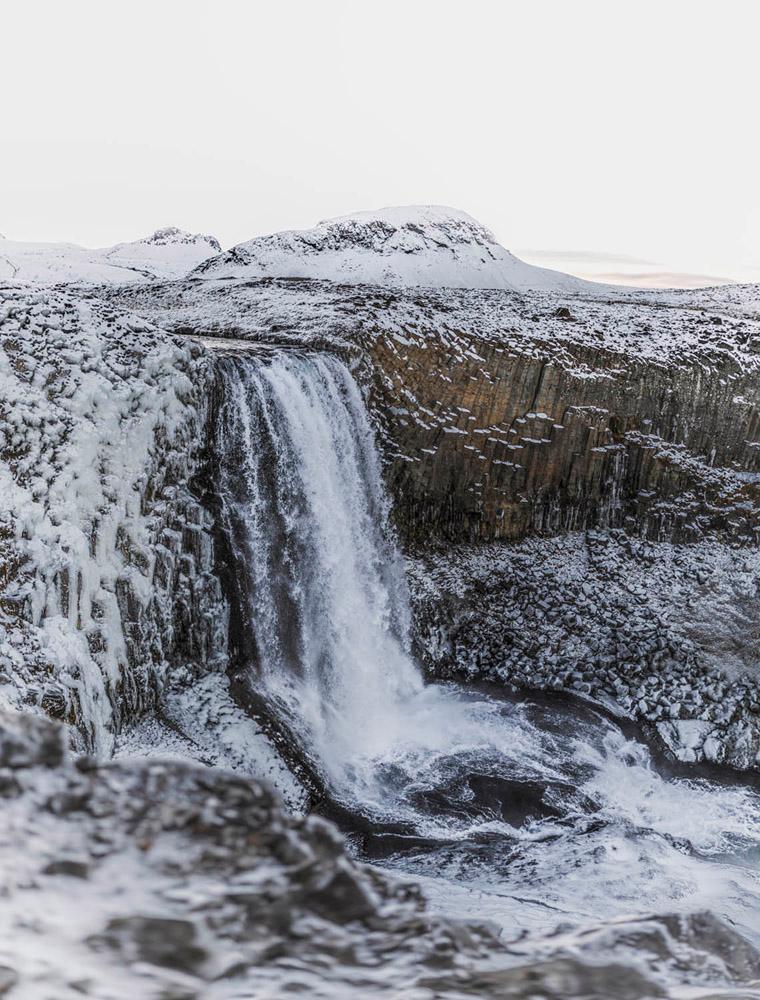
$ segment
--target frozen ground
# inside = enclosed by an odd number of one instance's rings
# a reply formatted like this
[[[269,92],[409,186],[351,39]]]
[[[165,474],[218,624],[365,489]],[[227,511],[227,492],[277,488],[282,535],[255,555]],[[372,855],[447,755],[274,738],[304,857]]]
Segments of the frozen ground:
[[[619,531],[575,533],[551,539],[530,539],[518,545],[459,546],[408,563],[420,656],[433,674],[497,681],[518,689],[571,691],[598,701],[616,714],[645,721],[681,761],[707,761],[754,769],[760,753],[760,653],[760,555],[755,548],[733,548],[717,542],[682,545],[642,542]]]
[[[609,351],[672,369],[696,360],[710,369],[726,361],[745,372],[760,370],[760,322],[747,316],[726,313],[721,305],[660,302],[645,295],[570,296],[538,292],[521,295],[504,290],[478,289],[390,289],[379,286],[338,286],[327,280],[249,279],[209,280],[187,280],[155,287],[137,286],[104,292],[114,303],[142,314],[163,328],[177,332],[274,343],[290,341],[316,347],[347,346],[385,334],[423,348],[427,332],[441,338],[455,352],[465,351],[468,339],[477,338],[502,350],[562,361],[571,345]],[[604,373],[587,372],[588,377],[604,377]]]

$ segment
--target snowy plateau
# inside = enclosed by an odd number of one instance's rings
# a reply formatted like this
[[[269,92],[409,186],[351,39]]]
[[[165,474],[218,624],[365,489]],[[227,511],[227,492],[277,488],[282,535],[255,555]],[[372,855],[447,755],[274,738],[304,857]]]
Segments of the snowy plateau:
[[[258,237],[223,252],[216,239],[170,228],[106,249],[0,240],[0,935],[0,995],[16,998],[334,998],[618,1000],[760,998],[760,285],[655,292],[596,284],[522,263],[465,212],[427,205],[354,214],[303,230]]]
[[[221,250],[215,237],[188,233],[171,226],[157,231],[145,239],[100,249],[87,249],[73,244],[21,242],[0,237],[0,280],[32,284],[54,285],[60,283],[90,282],[99,283],[120,283],[132,281],[169,280],[182,277],[192,268]]]

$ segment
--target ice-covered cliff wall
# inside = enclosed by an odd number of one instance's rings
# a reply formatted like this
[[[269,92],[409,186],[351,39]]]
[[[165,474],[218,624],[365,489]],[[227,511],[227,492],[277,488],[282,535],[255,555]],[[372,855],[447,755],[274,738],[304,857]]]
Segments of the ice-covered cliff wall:
[[[214,571],[210,517],[198,501],[192,480],[202,468],[211,370],[199,346],[166,335],[138,317],[122,315],[93,298],[7,286],[0,289],[0,686],[4,703],[34,705],[73,724],[83,745],[100,753],[110,753],[116,732],[154,702],[169,675],[178,680],[223,667],[225,660],[226,607]]]
[[[593,527],[619,527],[652,540],[694,540],[713,535],[757,541],[760,521],[760,328],[746,319],[695,310],[662,307],[650,302],[607,302],[539,296],[517,300],[498,293],[389,295],[362,332],[374,369],[373,398],[382,418],[392,459],[389,475],[396,498],[397,520],[407,538],[448,541],[511,539]]]

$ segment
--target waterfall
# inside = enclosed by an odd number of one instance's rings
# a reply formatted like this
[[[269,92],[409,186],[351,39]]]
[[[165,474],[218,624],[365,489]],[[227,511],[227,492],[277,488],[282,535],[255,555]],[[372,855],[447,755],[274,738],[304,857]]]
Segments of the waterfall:
[[[292,726],[328,767],[338,768],[355,754],[370,754],[386,740],[400,704],[422,688],[421,678],[408,653],[408,604],[403,567],[388,530],[388,508],[371,426],[358,387],[344,364],[333,357],[281,351],[267,356],[227,356],[220,361],[225,394],[218,418],[217,442],[224,452],[219,487],[231,542],[237,554],[245,629],[254,647],[258,687],[287,715]]]
[[[361,395],[346,366],[333,357],[280,349],[257,354],[221,356],[219,363],[224,392],[217,419],[218,488],[236,579],[251,684],[318,768],[333,798],[389,837],[409,837],[409,848],[391,857],[378,845],[384,863],[423,880],[447,910],[455,910],[472,889],[479,911],[520,926],[543,926],[560,915],[578,922],[592,913],[611,918],[643,905],[660,912],[716,909],[751,934],[745,915],[760,904],[760,880],[754,859],[760,849],[760,800],[753,790],[662,777],[655,771],[646,746],[631,739],[593,706],[517,701],[451,684],[425,684],[409,653],[409,611],[402,560],[389,531],[388,510],[373,433]]]
[[[428,790],[447,783],[462,766],[524,767],[537,753],[536,733],[501,703],[446,685],[426,685],[408,650],[409,606],[402,560],[388,528],[388,506],[372,429],[360,391],[346,366],[334,357],[279,349],[266,354],[224,356],[220,361],[224,393],[216,430],[217,447],[221,450],[218,488],[235,561],[252,684],[316,763],[334,794],[362,811],[437,829],[449,826],[446,816],[433,822],[409,795],[417,781]]]

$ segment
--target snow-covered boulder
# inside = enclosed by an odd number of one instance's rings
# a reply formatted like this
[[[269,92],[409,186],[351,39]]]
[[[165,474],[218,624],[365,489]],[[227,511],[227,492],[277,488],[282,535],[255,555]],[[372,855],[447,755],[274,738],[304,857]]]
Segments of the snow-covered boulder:
[[[363,212],[321,222],[314,229],[283,232],[252,239],[200,264],[192,275],[207,278],[242,278],[277,277],[325,279],[345,284],[381,284],[406,287],[496,288],[517,291],[534,289],[570,292],[596,287],[569,275],[528,265],[504,249],[489,230],[463,211],[437,206],[410,206]]]
[[[58,728],[46,720],[0,711],[0,761],[2,765],[0,845],[3,903],[0,909],[0,996],[64,1000],[146,998],[224,1000],[302,995],[317,1000],[381,1000],[405,996],[461,1000],[465,997],[624,997],[634,1000],[685,994],[667,989],[669,983],[704,986],[699,996],[757,996],[741,987],[760,976],[760,953],[740,931],[707,912],[628,917],[561,928],[547,936],[528,930],[509,942],[494,924],[442,917],[426,905],[419,888],[352,859],[335,827],[314,814],[300,820],[285,812],[270,788],[254,779],[185,762],[125,760],[98,766],[90,759],[71,761]]]

